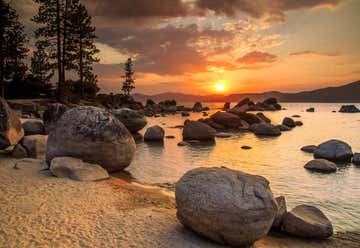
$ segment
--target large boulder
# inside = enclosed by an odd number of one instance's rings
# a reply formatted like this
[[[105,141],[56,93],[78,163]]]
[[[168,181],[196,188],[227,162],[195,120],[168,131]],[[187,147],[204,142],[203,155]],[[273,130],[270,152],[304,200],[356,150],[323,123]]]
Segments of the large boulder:
[[[287,210],[286,201],[284,196],[280,196],[275,198],[277,205],[277,211],[275,219],[272,226],[274,228],[280,228],[284,217],[287,212]]]
[[[147,122],[143,115],[141,114],[137,111],[127,108],[120,108],[122,109],[118,109],[112,110],[113,115],[120,120],[131,133],[136,133],[142,129],[146,126]]]
[[[314,159],[305,164],[304,168],[308,169],[309,170],[321,172],[334,172],[338,169],[337,168],[336,164],[332,162],[325,159]]]
[[[292,235],[300,237],[309,238],[313,238],[322,239],[330,237],[333,233],[333,228],[331,223],[329,219],[324,215],[322,211],[317,208],[313,206],[305,205],[299,205],[285,215],[283,221],[282,226],[282,230]]]
[[[56,157],[51,161],[50,170],[54,176],[61,178],[67,178],[79,181],[97,181],[107,179],[110,177],[107,171],[99,165],[97,164],[86,163],[79,159],[70,157]]]
[[[360,108],[359,110],[355,105],[344,105],[340,108],[339,112],[344,113],[358,113],[360,112]]]
[[[24,131],[22,127],[20,119],[18,117],[14,111],[10,108],[5,99],[1,98],[0,99],[0,150],[4,150],[7,148],[11,146],[15,146],[24,136]]]
[[[237,115],[227,112],[222,112],[218,111],[210,117],[213,120],[217,123],[218,123],[228,128],[238,128],[241,124],[241,120]]]
[[[196,102],[193,107],[193,109],[192,107],[193,112],[201,112],[203,109],[201,102]]]
[[[241,112],[237,114],[240,118],[241,119],[245,121],[249,124],[252,125],[252,124],[261,123],[262,121],[263,120],[259,118],[259,117],[254,114],[250,113]]]
[[[194,121],[187,120],[185,123],[183,131],[183,140],[192,140],[209,141],[213,141],[215,137],[216,133],[216,130],[208,125],[199,121]]]
[[[99,164],[109,172],[119,171],[127,167],[131,162],[135,152],[136,146],[133,137],[123,124],[113,115],[107,111],[96,107],[84,106],[67,110],[58,121],[54,130],[49,134],[46,158],[48,164],[54,158],[68,156],[81,159],[86,162]]]
[[[360,165],[360,153],[354,153],[354,155],[352,159],[352,163],[356,165]]]
[[[260,112],[256,114],[257,117],[261,119],[261,121],[267,123],[271,123],[271,120],[262,113]]]
[[[204,236],[216,242],[233,246],[248,246],[265,236],[271,227],[276,215],[277,210],[277,206],[269,186],[269,182],[263,177],[249,174],[225,168],[197,168],[186,173],[176,184],[175,194],[177,207],[177,216],[179,220],[183,225]]]
[[[258,124],[254,124],[250,126],[250,130],[256,134],[256,135],[267,136],[277,136],[281,135],[281,132],[279,128],[269,123],[262,123]]]
[[[57,121],[61,118],[61,117],[68,109],[69,108],[65,105],[58,103],[53,103],[55,104],[50,104],[43,114],[43,122],[46,134],[49,134],[51,130],[53,130],[56,126]]]
[[[283,119],[282,125],[288,126],[288,127],[292,128],[296,126],[296,123],[295,122],[292,118],[286,117]]]
[[[40,158],[44,156],[45,156],[47,148],[47,142],[48,136],[46,135],[28,135],[30,136],[25,136],[23,140],[22,139],[22,144],[26,149],[29,157],[34,158]]]
[[[315,150],[314,155],[315,158],[321,158],[329,160],[335,162],[350,162],[353,155],[352,148],[346,143],[342,141],[333,139],[325,142],[319,145],[317,149]]]
[[[161,127],[157,125],[155,126],[149,127],[146,131],[144,135],[144,140],[147,141],[163,141],[165,133],[164,129]]]
[[[39,134],[41,135],[45,134],[45,131],[43,122],[40,120],[27,120],[22,124],[23,130],[24,128],[25,135],[35,135]]]

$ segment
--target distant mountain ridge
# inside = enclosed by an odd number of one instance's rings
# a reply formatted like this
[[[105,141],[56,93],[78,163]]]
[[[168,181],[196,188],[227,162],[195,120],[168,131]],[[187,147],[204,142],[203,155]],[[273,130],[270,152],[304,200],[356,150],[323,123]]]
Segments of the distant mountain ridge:
[[[179,102],[193,102],[197,101],[206,102],[237,102],[244,98],[248,97],[254,101],[262,101],[270,97],[276,97],[281,102],[327,102],[360,103],[360,80],[342,86],[322,88],[310,91],[306,91],[295,93],[284,93],[276,91],[272,91],[260,93],[247,93],[231,94],[226,96],[214,94],[212,95],[196,95],[170,92],[153,95],[147,95],[136,93],[132,96],[138,101],[144,102],[148,99],[151,99],[157,102],[170,99],[173,99]]]

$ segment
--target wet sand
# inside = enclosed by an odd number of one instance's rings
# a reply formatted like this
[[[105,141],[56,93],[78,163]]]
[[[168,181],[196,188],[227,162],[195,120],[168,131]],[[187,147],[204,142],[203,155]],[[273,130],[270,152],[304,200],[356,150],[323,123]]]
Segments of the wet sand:
[[[0,158],[0,247],[180,247],[224,247],[208,241],[186,229],[176,220],[176,211],[174,198],[159,188],[147,187],[129,183],[124,180],[113,177],[109,180],[97,182],[81,182],[53,177],[47,169],[44,160],[29,159],[17,160],[6,158]],[[293,238],[278,234],[272,234],[256,243],[256,248],[274,247],[359,247],[360,239],[358,234],[347,233],[339,235],[327,241],[312,241]]]

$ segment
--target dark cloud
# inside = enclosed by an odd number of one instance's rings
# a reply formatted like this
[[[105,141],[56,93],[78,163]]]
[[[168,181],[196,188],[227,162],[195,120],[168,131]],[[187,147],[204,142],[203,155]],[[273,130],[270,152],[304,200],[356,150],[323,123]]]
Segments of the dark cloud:
[[[276,55],[271,54],[264,52],[254,51],[246,54],[244,56],[237,59],[237,62],[241,64],[250,65],[262,63],[272,63],[276,61],[277,57]]]
[[[289,55],[292,56],[319,56],[332,57],[336,57],[341,55],[340,53],[336,52],[329,53],[323,52],[314,51],[310,50],[305,50],[307,51],[302,51],[290,53]]]

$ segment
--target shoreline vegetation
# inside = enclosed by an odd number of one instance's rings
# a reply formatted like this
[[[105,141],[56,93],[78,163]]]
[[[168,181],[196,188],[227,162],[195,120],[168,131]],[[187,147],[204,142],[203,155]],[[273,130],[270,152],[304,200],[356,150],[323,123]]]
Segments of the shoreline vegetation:
[[[176,219],[175,198],[165,193],[159,188],[130,183],[123,179],[112,177],[108,180],[96,182],[83,182],[53,177],[42,159],[30,159],[16,160],[8,158],[0,160],[1,198],[0,205],[2,210],[0,225],[2,232],[0,236],[0,243],[5,244],[9,247],[23,247],[27,246],[36,247],[50,246],[63,247],[115,247],[119,246],[130,247],[227,247],[211,242],[184,228]],[[296,238],[281,234],[273,232],[254,244],[255,248],[286,247],[318,248],[327,247],[359,247],[360,233],[339,233],[327,240],[320,241]],[[13,164],[17,164],[16,169]]]

